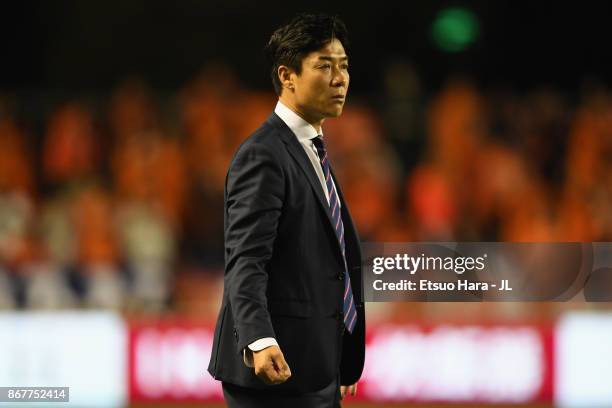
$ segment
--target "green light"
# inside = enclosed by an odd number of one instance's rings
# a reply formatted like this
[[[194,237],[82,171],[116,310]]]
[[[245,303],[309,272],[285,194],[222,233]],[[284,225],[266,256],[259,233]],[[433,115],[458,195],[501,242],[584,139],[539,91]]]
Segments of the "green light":
[[[469,45],[475,41],[479,31],[479,24],[477,19],[473,12],[467,9],[461,8],[447,8],[439,12],[434,21],[432,28],[432,36],[435,43],[441,50],[448,52],[459,52],[465,50]]]

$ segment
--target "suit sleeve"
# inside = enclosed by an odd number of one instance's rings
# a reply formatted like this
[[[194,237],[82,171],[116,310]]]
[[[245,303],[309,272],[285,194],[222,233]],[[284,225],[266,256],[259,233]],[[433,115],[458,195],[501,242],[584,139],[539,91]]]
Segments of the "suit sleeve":
[[[265,145],[254,143],[242,147],[231,164],[226,181],[226,212],[225,241],[226,261],[224,285],[228,294],[235,325],[235,333],[237,340],[237,352],[241,353],[246,346],[258,339],[275,336],[267,306],[267,298],[266,294],[268,279],[267,265],[271,258],[284,198],[284,176],[281,168],[273,154]]]

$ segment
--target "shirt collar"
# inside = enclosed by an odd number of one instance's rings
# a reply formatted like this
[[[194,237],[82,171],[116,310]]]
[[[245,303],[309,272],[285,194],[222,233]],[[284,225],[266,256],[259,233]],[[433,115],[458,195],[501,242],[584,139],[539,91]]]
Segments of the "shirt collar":
[[[283,120],[296,136],[300,142],[313,139],[319,135],[313,126],[307,122],[301,117],[285,105],[279,100],[276,105],[274,112]],[[319,136],[323,136],[323,130]]]

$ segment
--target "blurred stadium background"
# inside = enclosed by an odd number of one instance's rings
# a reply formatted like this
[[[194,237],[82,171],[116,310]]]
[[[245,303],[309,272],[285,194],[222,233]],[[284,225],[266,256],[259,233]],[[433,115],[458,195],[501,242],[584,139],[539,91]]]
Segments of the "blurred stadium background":
[[[299,10],[337,11],[347,24],[351,40],[351,93],[342,118],[324,123],[331,155],[363,241],[612,241],[612,108],[609,15],[594,2],[412,2],[401,5],[310,2],[301,4],[209,1],[139,2],[15,2],[4,6],[0,36],[0,385],[71,385],[73,406],[221,406],[220,386],[206,374],[212,330],[220,302],[223,268],[223,182],[229,161],[238,144],[267,117],[276,102],[262,50],[273,28]],[[358,397],[348,406],[612,406],[612,304],[575,302],[557,303],[368,303],[368,358]],[[601,280],[612,289],[612,275]]]

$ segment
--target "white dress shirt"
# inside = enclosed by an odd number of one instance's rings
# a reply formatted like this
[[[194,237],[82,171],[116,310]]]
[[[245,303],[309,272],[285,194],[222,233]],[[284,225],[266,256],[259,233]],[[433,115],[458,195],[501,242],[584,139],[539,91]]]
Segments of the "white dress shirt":
[[[323,137],[323,132],[319,135],[314,127],[285,105],[279,100],[274,111],[287,125],[298,139],[310,161],[319,179],[323,191],[329,204],[329,192],[328,192],[324,174],[316,148],[312,140],[318,136]],[[275,338],[267,337],[255,341],[247,346],[252,351],[259,351],[274,345],[279,346]],[[247,352],[247,347],[243,351],[243,359],[245,364],[249,367],[253,367],[253,352]],[[332,176],[332,183],[336,189],[335,183]],[[341,202],[338,202],[339,207]]]
[[[275,108],[275,112],[287,125],[293,132],[304,149],[319,179],[322,188],[329,203],[329,194],[326,183],[324,174],[316,148],[312,140],[319,135],[314,127],[293,111],[282,103],[279,100]],[[332,183],[336,189],[336,186],[332,177]],[[320,135],[323,139],[323,130]]]

